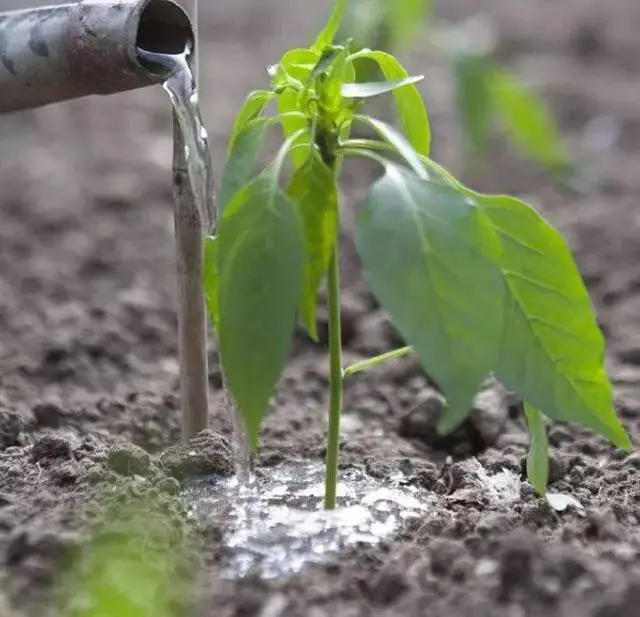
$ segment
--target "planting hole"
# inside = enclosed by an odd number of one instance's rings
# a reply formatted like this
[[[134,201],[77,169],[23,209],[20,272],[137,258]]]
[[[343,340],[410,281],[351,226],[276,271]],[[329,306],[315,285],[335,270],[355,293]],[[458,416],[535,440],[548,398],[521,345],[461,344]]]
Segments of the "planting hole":
[[[330,512],[323,509],[324,483],[324,465],[319,462],[298,462],[269,469],[267,478],[254,478],[250,486],[239,486],[235,478],[211,477],[197,481],[188,487],[183,494],[192,518],[203,524],[219,524],[223,529],[223,547],[224,577],[233,579],[251,575],[267,579],[283,578],[298,572],[307,564],[324,562],[347,548],[363,543],[374,545],[398,532],[404,522],[423,515],[431,505],[425,492],[410,486],[402,486],[403,477],[399,475],[386,482],[371,477],[356,468],[342,471],[338,488],[338,508]]]

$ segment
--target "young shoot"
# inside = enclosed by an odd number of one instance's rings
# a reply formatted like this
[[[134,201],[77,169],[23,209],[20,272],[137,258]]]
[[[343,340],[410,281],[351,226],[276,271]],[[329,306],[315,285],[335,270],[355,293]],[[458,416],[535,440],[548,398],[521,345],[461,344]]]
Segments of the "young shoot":
[[[289,353],[297,322],[317,341],[316,310],[320,286],[326,281],[329,318],[329,424],[327,445],[325,507],[335,508],[343,382],[346,377],[407,353],[413,353],[447,399],[447,407],[437,425],[441,433],[451,432],[467,418],[480,385],[490,373],[523,399],[532,440],[527,474],[540,495],[545,493],[548,472],[545,418],[577,423],[598,432],[622,449],[630,449],[630,442],[614,411],[611,385],[604,368],[604,341],[579,271],[562,236],[530,206],[510,196],[480,194],[464,186],[429,158],[430,128],[424,101],[415,84],[422,78],[409,75],[395,57],[383,51],[351,49],[349,41],[334,42],[346,1],[337,0],[330,20],[310,47],[290,49],[269,70],[270,88],[250,93],[236,117],[219,194],[219,223],[216,236],[205,238],[205,292],[227,382],[245,423],[251,449],[258,449],[260,427]],[[339,178],[346,157],[366,158],[383,169],[383,175],[372,184],[356,219],[356,243],[368,284],[409,346],[344,368],[341,360],[339,253]],[[366,100],[390,93],[394,99],[399,129],[365,114]],[[278,125],[284,138],[275,158],[258,173],[254,171],[269,129]],[[376,62],[386,81],[361,83],[355,78],[358,62]],[[351,128],[359,123],[373,128],[378,139],[351,139]],[[269,116],[266,109],[273,101],[277,111]]]

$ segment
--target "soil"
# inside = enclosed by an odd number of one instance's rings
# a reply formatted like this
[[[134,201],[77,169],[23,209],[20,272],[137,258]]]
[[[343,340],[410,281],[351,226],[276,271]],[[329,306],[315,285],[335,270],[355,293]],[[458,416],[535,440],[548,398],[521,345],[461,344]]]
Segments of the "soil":
[[[77,101],[0,118],[0,527],[1,615],[7,614],[9,601],[22,615],[46,615],[64,556],[82,541],[85,512],[105,462],[121,474],[146,474],[152,463],[143,454],[107,453],[116,440],[127,440],[155,455],[179,440],[179,400],[172,237],[170,106],[159,88],[106,98]],[[435,439],[432,417],[439,401],[414,360],[405,359],[349,381],[346,393],[342,464],[360,465],[384,480],[401,469],[410,481],[436,494],[438,507],[379,548],[357,547],[328,564],[310,567],[288,580],[230,582],[218,578],[221,533],[209,533],[199,540],[203,566],[194,594],[204,615],[247,617],[405,615],[524,617],[632,617],[640,601],[640,454],[622,454],[590,432],[559,424],[552,427],[552,489],[576,497],[584,507],[552,512],[523,482],[518,500],[508,505],[487,497],[472,480],[477,463],[490,475],[506,469],[520,476],[528,438],[518,406],[489,389],[473,418],[450,440]],[[473,11],[486,11],[499,30],[501,59],[544,93],[558,117],[567,144],[596,181],[580,192],[564,189],[502,145],[472,174],[463,168],[447,70],[436,55],[418,50],[408,64],[427,75],[424,86],[435,133],[435,157],[475,189],[513,193],[529,200],[566,234],[587,282],[608,342],[608,362],[621,416],[637,447],[640,442],[640,275],[635,264],[639,256],[640,138],[640,6],[636,0],[551,2],[478,0]],[[202,1],[202,98],[216,165],[220,169],[233,112],[248,91],[265,83],[264,65],[277,59],[282,49],[307,42],[328,4],[277,0]],[[266,423],[258,466],[265,473],[279,461],[322,457],[327,383],[326,348],[313,346],[300,334]],[[348,217],[343,229],[344,339],[349,360],[401,343],[361,280]],[[229,426],[222,404],[219,374],[211,368],[211,429],[228,438]],[[367,171],[349,166],[344,187],[346,212],[363,192]],[[460,20],[471,13],[465,0],[445,0],[438,9],[441,16]],[[161,491],[175,492],[176,485],[165,478],[156,479]]]

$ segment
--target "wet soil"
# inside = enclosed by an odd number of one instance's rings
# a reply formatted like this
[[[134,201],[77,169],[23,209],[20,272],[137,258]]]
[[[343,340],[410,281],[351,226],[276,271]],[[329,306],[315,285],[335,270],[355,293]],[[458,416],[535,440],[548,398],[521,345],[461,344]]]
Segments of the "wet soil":
[[[65,555],[82,541],[84,509],[93,498],[96,472],[114,441],[125,439],[155,454],[177,442],[179,435],[179,403],[171,210],[169,106],[159,88],[105,99],[83,100],[0,119],[0,589],[0,614],[8,614],[7,602],[26,615],[45,615]],[[519,478],[528,440],[519,408],[490,387],[469,423],[449,440],[436,439],[432,419],[439,400],[413,359],[406,359],[349,381],[346,394],[342,460],[384,480],[401,469],[410,482],[434,493],[438,507],[377,549],[361,547],[281,581],[224,581],[219,576],[220,533],[213,529],[200,542],[203,567],[193,593],[204,615],[229,616],[484,615],[498,617],[632,617],[640,601],[640,455],[625,456],[589,432],[556,424],[549,432],[553,449],[552,488],[576,497],[584,508],[553,512],[523,482],[517,499],[505,500],[487,491],[477,477],[507,470]],[[566,233],[589,287],[609,344],[608,361],[622,418],[636,445],[640,444],[640,251],[639,235],[640,159],[640,5],[634,0],[603,4],[592,0],[566,0],[562,3],[484,0],[473,3],[476,11],[486,10],[499,29],[501,58],[545,93],[560,121],[564,138],[596,181],[582,194],[563,189],[500,145],[492,158],[472,173],[464,173],[446,68],[432,53],[415,53],[408,62],[426,75],[424,86],[434,125],[436,158],[479,190],[508,191],[528,199]],[[204,1],[202,67],[204,112],[219,170],[234,109],[249,90],[265,83],[264,66],[287,47],[306,42],[328,3],[291,3],[281,0]],[[260,470],[287,460],[322,459],[327,379],[326,350],[297,335],[294,353],[278,390],[263,433]],[[368,172],[351,166],[346,170],[343,242],[344,336],[348,360],[388,349],[400,342],[361,280],[351,238],[349,209],[361,194]],[[211,369],[211,429],[229,436],[220,393],[220,376]],[[456,20],[471,14],[467,1],[444,0],[439,13]],[[150,463],[142,456],[129,463],[142,474]],[[176,490],[165,478],[161,490]]]

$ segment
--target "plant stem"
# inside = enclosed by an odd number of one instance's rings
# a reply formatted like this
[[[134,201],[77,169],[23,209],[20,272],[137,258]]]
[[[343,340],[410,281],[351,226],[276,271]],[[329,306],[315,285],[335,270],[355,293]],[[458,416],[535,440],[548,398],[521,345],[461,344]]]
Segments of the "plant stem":
[[[409,354],[413,351],[413,347],[409,346],[405,346],[362,361],[360,361],[346,367],[343,371],[343,378],[346,378],[354,374],[368,370],[383,362],[401,357]]]
[[[328,268],[327,287],[327,295],[329,314],[330,393],[329,416],[326,461],[325,484],[325,509],[331,510],[336,508],[338,467],[340,432],[340,420],[342,405],[343,374],[342,369],[340,292],[339,261],[339,251],[338,242],[336,242],[334,253]]]

